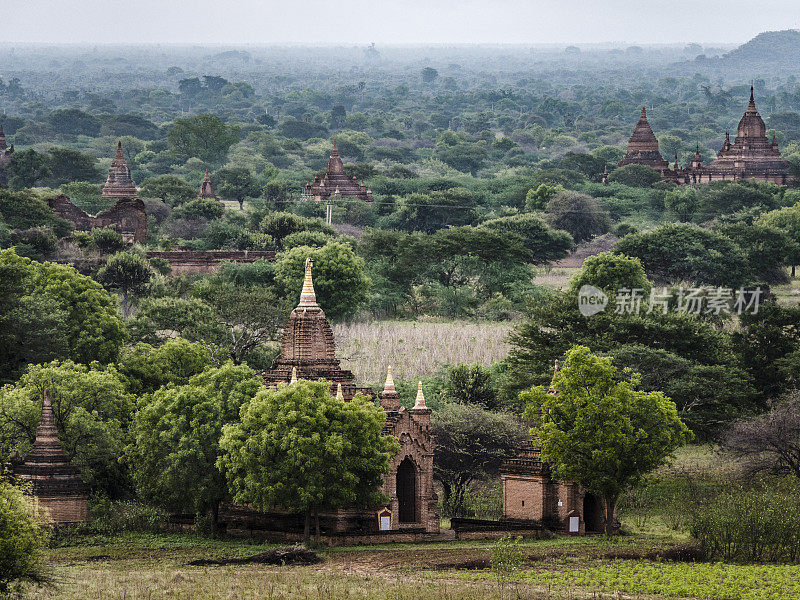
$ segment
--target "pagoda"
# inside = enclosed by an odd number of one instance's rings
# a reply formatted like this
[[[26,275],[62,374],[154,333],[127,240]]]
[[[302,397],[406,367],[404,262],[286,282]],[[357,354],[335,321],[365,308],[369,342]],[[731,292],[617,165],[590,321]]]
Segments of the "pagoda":
[[[197,199],[208,199],[219,200],[219,198],[215,195],[208,171],[206,169],[205,177],[201,184],[199,196],[198,194]]]
[[[329,158],[327,169],[322,177],[316,176],[313,182],[307,182],[303,194],[304,198],[318,201],[327,201],[329,197],[336,196],[357,198],[369,203],[373,202],[372,192],[354,176],[350,177],[344,172],[343,163],[338,151],[336,143],[334,141],[333,150]]]
[[[14,151],[13,143],[10,148],[7,145],[5,134],[1,124],[0,126],[0,187],[5,187],[8,183],[7,174],[7,170],[10,165]]]
[[[119,141],[115,157],[109,169],[107,180],[102,190],[102,195],[106,197],[115,198],[135,198],[137,193],[136,187],[132,180],[130,169],[124,157],[121,141]]]
[[[770,141],[766,135],[766,126],[756,107],[754,99],[754,90],[751,85],[749,104],[737,127],[737,135],[732,144],[728,133],[715,161],[694,171],[693,181],[698,183],[724,180],[751,179],[779,184],[786,184],[788,179],[790,163],[782,158],[774,136]]]
[[[630,164],[638,164],[651,167],[662,173],[669,169],[669,162],[664,159],[660,153],[658,140],[657,140],[647,119],[645,107],[642,107],[639,120],[629,141],[626,155],[619,162],[617,166],[620,167]]]
[[[374,392],[369,388],[360,388],[355,385],[355,378],[352,372],[341,368],[340,360],[336,358],[333,332],[324,312],[317,302],[312,277],[313,261],[307,257],[305,264],[304,281],[298,305],[291,313],[283,332],[280,357],[274,363],[272,369],[264,373],[265,383],[269,386],[283,382],[288,384],[297,378],[311,380],[325,379],[331,383],[333,393],[337,392],[337,384],[341,384],[344,398],[350,400],[358,392],[374,397]]]
[[[50,518],[57,524],[84,522],[87,517],[87,508],[88,488],[81,479],[76,467],[72,465],[64,453],[60,444],[50,397],[49,390],[45,388],[43,396],[41,416],[32,448],[24,460],[12,459],[12,474],[17,482],[30,484],[33,492],[42,507],[48,510]]]
[[[383,434],[398,439],[401,451],[391,459],[389,471],[384,477],[382,490],[389,501],[386,505],[369,509],[352,508],[339,510],[325,516],[334,531],[341,532],[388,530],[407,530],[438,534],[440,525],[436,512],[437,496],[433,483],[433,459],[435,440],[431,427],[431,410],[426,404],[421,382],[419,383],[415,403],[409,410],[401,405],[401,397],[395,388],[391,368],[389,366],[383,391],[376,397],[386,416]],[[317,301],[312,278],[313,261],[307,257],[305,264],[304,280],[299,303],[291,313],[283,332],[280,356],[264,374],[265,384],[269,387],[295,384],[300,380],[323,380],[329,383],[331,394],[348,403],[358,392],[374,399],[376,395],[371,388],[357,386],[352,372],[342,369],[336,355],[332,329]]]

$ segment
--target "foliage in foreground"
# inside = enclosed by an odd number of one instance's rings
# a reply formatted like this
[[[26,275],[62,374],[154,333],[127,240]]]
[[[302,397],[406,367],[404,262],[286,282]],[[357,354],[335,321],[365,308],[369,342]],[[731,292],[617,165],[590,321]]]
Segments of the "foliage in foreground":
[[[43,583],[47,578],[42,561],[47,542],[46,534],[39,521],[40,517],[33,500],[6,481],[0,481],[0,598],[12,597],[22,583]]]
[[[610,358],[593,355],[587,347],[577,346],[568,352],[562,369],[555,374],[552,385],[558,394],[550,394],[545,387],[536,387],[520,396],[527,402],[526,417],[535,421],[539,427],[532,431],[536,443],[541,449],[543,459],[549,463],[555,479],[574,481],[603,498],[605,505],[605,531],[610,536],[614,533],[613,515],[619,497],[627,487],[636,483],[641,477],[664,463],[671,453],[691,439],[691,433],[678,417],[675,404],[660,392],[645,392],[637,390],[639,376],[634,374],[628,379],[619,379]]]

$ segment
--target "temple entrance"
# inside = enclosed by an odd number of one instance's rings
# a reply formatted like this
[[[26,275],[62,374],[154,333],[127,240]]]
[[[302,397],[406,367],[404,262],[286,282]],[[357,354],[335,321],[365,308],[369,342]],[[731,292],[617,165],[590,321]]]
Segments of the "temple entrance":
[[[602,504],[596,496],[587,492],[584,497],[583,502],[583,516],[586,532],[602,532]]]
[[[416,468],[412,460],[407,456],[398,466],[396,478],[396,492],[398,500],[399,523],[410,523],[417,522],[416,497]]]

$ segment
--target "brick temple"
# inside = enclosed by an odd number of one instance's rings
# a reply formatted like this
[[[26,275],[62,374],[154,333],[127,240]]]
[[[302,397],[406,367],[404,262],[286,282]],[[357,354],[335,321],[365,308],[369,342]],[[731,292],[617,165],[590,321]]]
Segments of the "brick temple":
[[[208,171],[206,171],[204,179],[201,183],[200,192],[196,199],[208,199],[219,200],[219,198],[215,195],[210,177]]]
[[[511,521],[534,521],[567,533],[578,534],[603,531],[605,519],[604,501],[573,482],[559,482],[552,477],[549,465],[541,459],[540,450],[533,445],[532,441],[526,439],[517,450],[516,456],[503,462],[500,469],[503,494],[503,519]],[[557,390],[551,385],[549,394],[558,394]],[[558,361],[555,362],[555,372],[558,372]]]
[[[41,507],[45,508],[54,522],[60,524],[83,522],[87,517],[88,488],[81,479],[76,467],[72,465],[64,453],[60,444],[50,397],[49,390],[45,389],[43,394],[41,418],[36,431],[34,444],[25,459],[12,459],[11,471],[15,480],[20,483],[29,484]]]
[[[357,532],[367,533],[380,530],[412,530],[439,533],[440,523],[436,511],[437,497],[433,484],[433,458],[435,442],[431,429],[431,411],[426,405],[421,381],[418,388],[415,404],[410,410],[400,406],[400,394],[396,391],[389,366],[384,389],[377,397],[386,414],[384,434],[394,436],[400,442],[401,450],[391,461],[390,471],[384,478],[383,491],[389,500],[387,506],[375,507],[373,511],[355,510],[342,510],[333,515],[325,515],[336,533]],[[372,388],[356,386],[354,375],[350,371],[342,369],[336,355],[333,333],[322,309],[317,302],[313,284],[311,259],[307,259],[303,286],[299,304],[291,313],[283,334],[280,356],[264,375],[265,385],[291,384],[299,379],[316,380],[323,379],[331,383],[331,392],[346,401],[350,401],[357,392],[375,398]]]
[[[14,149],[13,143],[9,148],[7,145],[6,137],[1,124],[0,126],[0,187],[4,187],[8,185],[8,170],[10,166]]]
[[[357,198],[369,203],[373,202],[372,192],[363,182],[359,182],[355,176],[350,177],[344,171],[343,163],[335,142],[329,159],[326,171],[322,177],[316,176],[313,182],[307,182],[303,193],[303,198],[319,201],[326,201],[331,197],[336,196]]]
[[[784,185],[792,178],[789,172],[790,163],[782,158],[774,137],[770,141],[766,136],[766,126],[755,105],[754,92],[751,86],[749,103],[737,127],[737,135],[732,143],[728,132],[716,159],[704,166],[698,148],[690,164],[683,169],[678,166],[677,155],[673,167],[660,154],[658,142],[647,120],[645,108],[642,108],[640,118],[629,141],[626,155],[618,164],[618,168],[630,164],[638,164],[651,167],[658,171],[664,180],[682,184],[710,183],[715,181],[752,180]]]
[[[110,228],[119,232],[126,243],[144,243],[148,236],[147,216],[143,201],[137,197],[137,191],[130,174],[130,170],[124,157],[121,142],[118,142],[116,155],[109,170],[107,180],[102,191],[103,196],[116,199],[115,204],[110,208],[95,215],[90,215],[73,203],[68,196],[61,194],[48,200],[48,204],[57,215],[71,222],[75,230],[90,232],[93,228]]]

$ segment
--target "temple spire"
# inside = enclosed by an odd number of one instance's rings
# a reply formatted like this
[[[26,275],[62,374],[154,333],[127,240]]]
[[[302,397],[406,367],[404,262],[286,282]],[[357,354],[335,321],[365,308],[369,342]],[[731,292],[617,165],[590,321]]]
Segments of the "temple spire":
[[[344,397],[341,383],[338,383],[337,386],[336,399],[344,401]]]
[[[121,140],[118,141],[118,146],[116,151],[115,160],[123,160],[124,162],[124,156],[122,147],[121,142]]]
[[[396,393],[395,385],[393,380],[392,371],[392,367],[388,366],[387,370],[387,374],[384,387],[384,393]]]
[[[423,385],[421,379],[418,384],[418,388],[417,395],[415,401],[414,409],[425,409],[427,408],[423,391]]]
[[[297,373],[297,368],[293,366],[291,377],[290,384],[294,384],[298,382]]]
[[[310,307],[311,306],[318,306],[314,289],[312,275],[313,260],[309,256],[305,262],[305,267],[304,280],[300,298],[300,302],[298,306]]]

